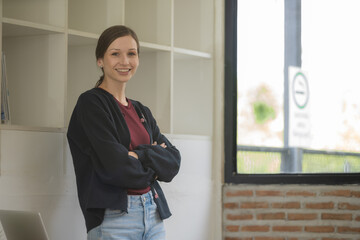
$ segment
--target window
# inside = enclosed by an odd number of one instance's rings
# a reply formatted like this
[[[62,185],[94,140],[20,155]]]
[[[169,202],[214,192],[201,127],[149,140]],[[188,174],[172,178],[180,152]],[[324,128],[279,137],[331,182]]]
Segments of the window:
[[[320,0],[312,1],[290,0],[226,0],[225,5],[225,151],[226,158],[225,177],[227,182],[241,183],[314,183],[335,184],[360,182],[360,100],[356,92],[360,84],[356,67],[360,65],[360,29],[359,25],[360,17],[356,12],[360,7],[359,0]]]

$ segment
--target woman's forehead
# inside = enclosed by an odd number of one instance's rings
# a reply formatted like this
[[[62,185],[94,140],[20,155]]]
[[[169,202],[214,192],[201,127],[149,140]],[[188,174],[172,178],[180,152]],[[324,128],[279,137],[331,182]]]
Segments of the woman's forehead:
[[[125,37],[120,37],[116,39],[109,45],[108,50],[128,50],[132,49],[137,50],[137,44],[135,40],[130,36],[123,36]]]

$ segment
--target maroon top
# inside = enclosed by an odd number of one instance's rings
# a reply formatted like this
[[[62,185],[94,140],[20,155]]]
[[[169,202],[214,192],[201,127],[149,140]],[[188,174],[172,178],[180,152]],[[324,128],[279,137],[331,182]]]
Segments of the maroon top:
[[[130,134],[130,143],[129,150],[131,151],[135,149],[139,145],[146,144],[150,144],[150,138],[149,134],[145,128],[134,107],[131,102],[127,98],[128,106],[125,106],[122,104],[117,100],[118,104],[123,115],[129,130]],[[128,189],[128,194],[131,195],[140,195],[146,193],[150,190],[150,186],[146,187],[148,188],[142,189]]]

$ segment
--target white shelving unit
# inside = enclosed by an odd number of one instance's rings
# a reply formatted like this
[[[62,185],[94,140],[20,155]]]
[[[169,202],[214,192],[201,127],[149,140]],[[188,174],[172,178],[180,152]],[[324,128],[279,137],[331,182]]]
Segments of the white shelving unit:
[[[213,193],[212,171],[213,88],[214,63],[213,56],[214,0],[0,0],[0,48],[6,55],[6,70],[10,96],[11,124],[0,125],[0,208],[42,212],[50,239],[86,239],[86,233],[82,214],[78,204],[75,176],[72,160],[66,137],[68,122],[79,95],[94,86],[102,73],[96,64],[95,51],[97,40],[103,30],[112,25],[123,24],[133,28],[138,35],[140,42],[140,64],[137,72],[127,85],[127,97],[138,100],[151,108],[161,130],[180,151],[182,156],[182,167],[175,181],[168,185],[164,183],[164,190],[173,212],[177,217],[165,222],[169,239],[184,239],[184,235],[178,233],[178,226],[184,223],[188,217],[187,209],[199,202],[195,222],[184,225],[185,239],[210,239],[211,232],[202,226],[213,226],[208,213],[212,211]],[[188,185],[195,186],[196,191]]]
[[[213,4],[212,0],[85,0],[0,0],[2,12],[1,50],[6,54],[7,74],[9,84],[12,125],[1,126],[1,129],[18,129],[34,131],[65,131],[72,111],[80,93],[94,86],[101,73],[96,65],[95,50],[97,39],[103,30],[112,25],[124,24],[134,29],[140,40],[140,64],[137,74],[127,85],[127,96],[140,101],[149,106],[156,118],[163,133],[208,136],[212,136],[213,62]]]

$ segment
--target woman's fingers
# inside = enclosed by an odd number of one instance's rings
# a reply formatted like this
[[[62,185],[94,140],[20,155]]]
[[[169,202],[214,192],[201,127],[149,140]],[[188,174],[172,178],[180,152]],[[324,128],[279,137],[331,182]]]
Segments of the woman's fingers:
[[[166,148],[167,147],[165,143],[161,143],[160,146],[164,148]],[[157,145],[157,141],[154,141],[152,145]]]

